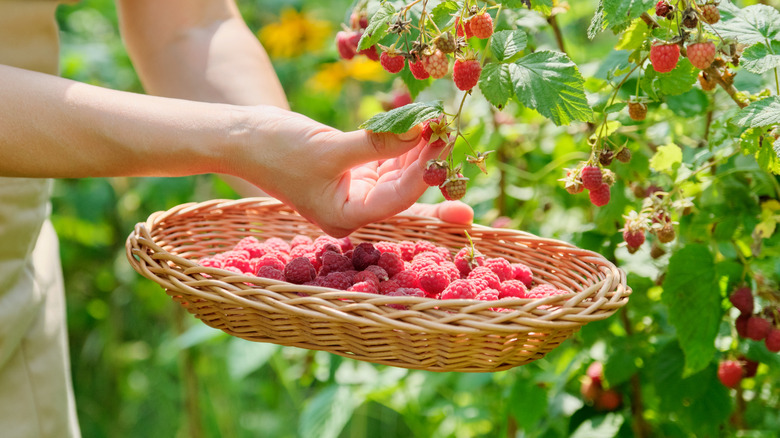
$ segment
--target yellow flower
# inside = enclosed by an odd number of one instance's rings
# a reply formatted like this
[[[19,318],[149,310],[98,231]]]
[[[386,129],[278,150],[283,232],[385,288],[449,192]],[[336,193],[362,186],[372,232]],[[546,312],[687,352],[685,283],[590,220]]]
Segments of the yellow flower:
[[[265,26],[258,32],[258,36],[270,56],[276,58],[288,58],[319,50],[331,34],[331,27],[329,22],[312,18],[308,13],[300,13],[290,7],[282,11],[279,21]]]
[[[310,78],[308,85],[316,91],[328,93],[336,93],[340,91],[346,81],[351,78],[360,81],[382,81],[387,79],[386,73],[378,62],[372,61],[363,56],[359,56],[350,61],[341,61],[330,63],[325,63],[321,65],[319,70]]]

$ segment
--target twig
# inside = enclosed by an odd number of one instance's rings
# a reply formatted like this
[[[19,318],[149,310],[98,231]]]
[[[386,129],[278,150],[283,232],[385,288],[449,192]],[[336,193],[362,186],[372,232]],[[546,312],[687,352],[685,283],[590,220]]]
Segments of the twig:
[[[560,51],[568,55],[568,53],[565,48],[562,33],[559,26],[557,20],[557,14],[551,14],[547,19],[548,24],[550,25],[552,29],[558,46]]]

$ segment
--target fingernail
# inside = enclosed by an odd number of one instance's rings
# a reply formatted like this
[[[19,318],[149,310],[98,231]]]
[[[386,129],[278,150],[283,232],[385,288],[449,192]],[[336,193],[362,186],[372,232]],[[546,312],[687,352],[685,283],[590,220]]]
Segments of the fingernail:
[[[421,129],[419,125],[415,125],[408,131],[404,133],[398,134],[399,140],[404,141],[411,141],[419,138],[421,133]]]

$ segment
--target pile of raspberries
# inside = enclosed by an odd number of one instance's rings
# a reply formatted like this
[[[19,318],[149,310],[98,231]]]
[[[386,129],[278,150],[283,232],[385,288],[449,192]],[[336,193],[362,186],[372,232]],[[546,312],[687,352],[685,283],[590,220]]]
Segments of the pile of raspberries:
[[[277,237],[271,237],[262,242],[252,236],[245,237],[230,250],[200,259],[199,263],[203,266],[218,268],[240,274],[272,279],[296,284],[393,296],[424,297],[438,299],[473,299],[489,301],[505,298],[521,298],[534,299],[571,293],[548,284],[535,284],[531,269],[522,263],[512,263],[501,257],[490,258],[482,255],[470,246],[464,247],[453,257],[448,249],[425,240],[392,242],[382,241],[374,243],[364,242],[354,245],[349,238],[338,239],[323,235],[315,239],[302,235],[297,235],[289,242]]]

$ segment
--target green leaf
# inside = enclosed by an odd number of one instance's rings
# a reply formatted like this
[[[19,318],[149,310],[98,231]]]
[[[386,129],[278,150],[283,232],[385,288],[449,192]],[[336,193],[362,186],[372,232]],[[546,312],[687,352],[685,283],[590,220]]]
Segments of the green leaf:
[[[668,309],[670,322],[676,328],[679,344],[685,355],[685,376],[694,374],[703,369],[710,363],[716,351],[714,342],[718,332],[718,326],[721,319],[721,296],[716,280],[714,260],[708,248],[700,244],[689,244],[673,254],[669,262],[669,267],[663,286],[662,301]]]
[[[337,438],[351,417],[355,409],[363,402],[356,392],[350,391],[349,386],[333,385],[327,387],[316,395],[303,410],[299,426],[299,436],[306,437]]]
[[[563,53],[548,51],[539,51],[518,59],[510,68],[510,72],[517,99],[527,107],[535,109],[541,114],[550,119],[557,125],[567,125],[573,120],[589,121],[592,117],[592,111],[584,92],[584,81],[576,65]]]
[[[642,20],[635,20],[624,33],[619,43],[615,46],[615,50],[625,50],[632,51],[641,48],[645,40],[645,35],[648,30],[647,24]]]
[[[490,63],[485,66],[480,76],[479,83],[480,90],[485,97],[491,104],[500,109],[504,107],[509,99],[514,95],[513,86],[510,71],[511,65]]]
[[[505,62],[523,50],[524,50],[527,44],[527,36],[524,30],[505,30],[494,33],[491,39],[489,47],[494,57],[500,62]]]
[[[248,342],[242,339],[236,338],[232,338],[228,345],[227,360],[228,358],[228,370],[231,378],[238,381],[242,380],[249,374],[265,365],[269,359],[279,348],[276,344]]]
[[[668,107],[674,114],[685,118],[689,118],[704,114],[709,106],[710,102],[708,95],[700,89],[693,88],[687,92],[674,96],[666,96],[666,102]]]
[[[625,29],[633,20],[637,18],[655,4],[657,0],[600,0],[598,7],[588,30],[589,39],[593,39],[597,33],[602,31],[607,28],[611,28],[614,31],[619,31]]]
[[[688,59],[686,58],[680,60],[673,71],[666,73],[658,73],[652,68],[646,69],[640,83],[643,89],[650,97],[661,95],[678,95],[686,92],[692,89],[694,84],[697,80],[698,70],[694,68]]]
[[[439,116],[443,111],[442,102],[419,102],[406,105],[387,112],[378,114],[372,117],[361,125],[360,128],[377,132],[388,132],[399,134],[406,132],[414,126],[432,118]]]
[[[764,44],[757,44],[750,47],[744,51],[741,60],[740,65],[748,71],[757,74],[762,74],[772,69],[780,67],[780,41],[771,41],[770,47]]]
[[[419,93],[429,87],[433,81],[431,78],[423,80],[419,80],[415,78],[407,66],[399,73],[402,80],[408,89],[413,100],[419,95]]]
[[[569,438],[605,438],[618,436],[618,433],[624,421],[624,416],[614,413],[610,413],[603,416],[598,416],[586,419]]]
[[[658,172],[671,170],[676,165],[682,163],[682,150],[676,144],[667,144],[669,145],[660,146],[650,160],[650,167]]]
[[[771,96],[755,102],[740,110],[734,119],[734,123],[744,127],[760,127],[780,124],[780,96]]]
[[[445,1],[438,4],[431,12],[432,18],[434,22],[439,29],[442,29],[448,25],[450,21],[454,21],[454,14],[460,10],[459,5],[454,1]]]
[[[379,42],[384,37],[389,25],[395,14],[395,9],[390,2],[385,2],[370,19],[369,23],[358,44],[358,50],[365,50]]]
[[[547,391],[541,387],[531,379],[519,379],[512,388],[510,396],[509,410],[517,421],[519,425],[526,429],[533,428],[544,415],[548,404],[547,395]]]
[[[780,12],[771,6],[758,4],[749,6],[743,9],[734,11],[735,15],[732,19],[725,19],[713,26],[722,38],[732,38],[743,44],[750,46],[768,40],[777,39],[780,34]]]
[[[603,0],[599,0],[599,2],[593,17],[588,28],[587,33],[588,38],[592,40],[601,32],[606,28],[606,24],[604,14],[604,4]]]

